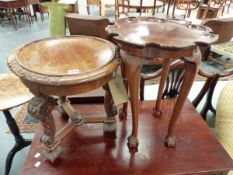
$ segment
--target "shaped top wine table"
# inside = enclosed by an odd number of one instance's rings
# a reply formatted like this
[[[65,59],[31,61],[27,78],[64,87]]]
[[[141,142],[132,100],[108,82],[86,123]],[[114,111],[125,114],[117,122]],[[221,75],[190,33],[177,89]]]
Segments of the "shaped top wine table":
[[[139,111],[138,104],[138,99],[139,81],[141,66],[159,58],[163,60],[163,69],[160,81],[158,95],[155,107],[153,112],[154,116],[162,116],[162,113],[160,109],[160,104],[165,83],[166,78],[169,70],[171,59],[183,59],[185,72],[183,81],[180,87],[180,91],[169,124],[167,135],[165,139],[165,145],[169,147],[174,147],[176,143],[176,139],[174,131],[176,122],[179,116],[185,100],[188,94],[194,80],[197,71],[201,56],[198,45],[203,44],[209,44],[215,42],[218,38],[218,36],[212,33],[211,29],[203,26],[197,26],[183,21],[179,21],[172,19],[160,19],[153,17],[141,17],[137,18],[128,18],[116,20],[115,25],[109,25],[106,30],[114,42],[120,47],[121,51],[120,51],[122,59],[122,73],[128,80],[125,84],[129,89],[132,114],[132,133],[128,138],[128,145],[131,150],[137,151],[138,141],[137,137],[138,131],[138,115]],[[126,117],[127,113],[127,104],[125,104],[120,114],[121,117]]]
[[[40,139],[43,147],[42,153],[46,158],[52,162],[58,157],[62,150],[58,143],[71,131],[76,127],[81,125],[84,123],[102,123],[106,124],[106,131],[114,129],[115,120],[114,116],[116,111],[112,110],[112,102],[111,95],[107,85],[108,81],[112,79],[114,73],[118,66],[118,60],[115,55],[115,45],[105,40],[93,37],[81,36],[70,36],[72,37],[49,38],[32,42],[15,49],[8,58],[8,65],[12,72],[14,72],[35,96],[29,103],[28,108],[28,112],[30,116],[39,120],[43,126],[44,132]],[[105,98],[105,106],[107,117],[87,117],[83,118],[80,112],[74,110],[66,96],[70,95],[74,95],[90,91],[103,86],[106,91]],[[69,115],[69,121],[66,126],[57,132],[56,131],[52,111],[56,102],[52,96],[57,96],[59,97],[57,101],[62,113]]]

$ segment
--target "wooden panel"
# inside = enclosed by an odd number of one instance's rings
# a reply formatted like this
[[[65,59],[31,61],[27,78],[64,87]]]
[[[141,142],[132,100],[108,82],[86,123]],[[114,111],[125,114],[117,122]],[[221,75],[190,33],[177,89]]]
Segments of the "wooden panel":
[[[140,107],[139,134],[139,142],[140,140],[139,151],[135,154],[129,154],[127,146],[127,137],[130,133],[131,127],[131,116],[127,120],[117,121],[117,131],[116,135],[112,134],[104,135],[101,124],[95,124],[83,125],[75,130],[63,140],[61,144],[64,150],[59,159],[52,165],[42,157],[36,158],[33,156],[42,149],[39,144],[41,129],[40,127],[36,133],[33,142],[21,172],[22,175],[62,175],[66,174],[93,175],[100,175],[109,174],[113,175],[124,174],[154,174],[158,175],[169,174],[216,174],[222,171],[233,169],[233,163],[231,159],[217,140],[201,117],[195,110],[191,103],[187,101],[181,113],[177,126],[177,132],[178,140],[176,148],[170,148],[164,147],[163,142],[167,131],[169,118],[174,103],[171,101],[162,102],[162,108],[163,114],[162,118],[154,118],[152,114],[152,108],[154,101],[150,102],[146,101],[141,103]],[[104,107],[101,105],[80,105],[75,107],[79,109],[84,115],[100,115],[104,113]],[[57,111],[53,111],[58,128],[62,127],[63,123]],[[37,169],[34,165],[38,160],[42,163]]]
[[[107,41],[91,37],[64,37],[60,38],[51,38],[35,41],[28,44],[22,47],[18,52],[16,58],[20,65],[26,69],[30,70],[37,73],[48,75],[55,75],[59,76],[64,75],[87,74],[103,67],[109,63],[115,56],[115,47]],[[90,47],[90,42],[92,44]]]
[[[20,105],[30,100],[33,96],[29,91],[22,83],[18,77],[11,73],[9,74],[1,74],[0,77],[1,86],[0,87],[0,110],[3,110],[12,108]]]

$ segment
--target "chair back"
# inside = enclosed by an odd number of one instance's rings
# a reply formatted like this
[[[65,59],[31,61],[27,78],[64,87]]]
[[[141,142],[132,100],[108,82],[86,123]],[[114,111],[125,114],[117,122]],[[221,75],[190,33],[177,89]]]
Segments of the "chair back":
[[[116,19],[120,18],[120,15],[123,14],[124,14],[126,17],[129,11],[130,1],[130,0],[115,0],[115,17]]]
[[[98,6],[99,8],[99,15],[102,16],[102,7],[101,0],[87,0],[87,11],[88,15],[92,14],[90,12],[90,6]]]
[[[87,0],[87,5],[97,5],[97,6],[101,5],[101,0]]]
[[[232,18],[213,19],[209,19],[202,22],[203,25],[210,27],[213,31],[215,33],[219,35],[219,38],[217,42],[218,43],[226,42],[231,40],[233,36],[233,18],[231,17]]]
[[[122,17],[128,16],[128,12],[129,13],[133,12],[133,16],[134,15],[139,14],[136,16],[140,15],[145,12],[149,10],[152,10],[152,15],[154,15],[156,9],[164,6],[164,2],[155,0],[139,0],[136,2],[132,0],[115,0],[115,17],[116,19],[121,17],[120,16],[121,14],[126,15]],[[135,13],[136,11],[136,14]]]
[[[84,35],[97,37],[105,39],[109,38],[108,37],[107,32],[106,34],[105,29],[110,23],[108,19],[109,18],[98,16],[87,16],[79,15],[75,13],[67,13],[65,16],[68,26],[70,33],[70,35]]]

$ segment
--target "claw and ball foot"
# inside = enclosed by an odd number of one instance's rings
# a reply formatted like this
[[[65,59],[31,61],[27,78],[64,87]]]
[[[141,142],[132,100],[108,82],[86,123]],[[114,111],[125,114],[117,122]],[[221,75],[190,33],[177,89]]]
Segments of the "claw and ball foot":
[[[165,139],[164,143],[166,147],[171,147],[171,148],[176,146],[176,144],[177,140],[175,136],[167,136]]]
[[[128,143],[127,144],[130,152],[137,152],[138,151],[138,147],[139,143],[138,138],[132,135],[131,134],[128,138]]]
[[[161,117],[162,115],[162,111],[158,110],[157,111],[154,107],[153,110],[153,116],[156,117]]]
[[[119,111],[119,116],[120,120],[125,120],[127,117],[127,112],[124,112],[126,111],[122,108],[120,108]]]
[[[63,150],[59,145],[58,147],[57,147],[52,151],[51,152],[45,149],[42,150],[41,154],[48,160],[52,163],[54,163],[54,162],[59,156]]]

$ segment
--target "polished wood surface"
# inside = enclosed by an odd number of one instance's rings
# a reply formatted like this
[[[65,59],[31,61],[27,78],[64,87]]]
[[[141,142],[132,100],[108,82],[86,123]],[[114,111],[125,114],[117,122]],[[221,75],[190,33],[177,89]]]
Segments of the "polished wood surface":
[[[131,107],[133,119],[132,122],[132,132],[128,139],[128,145],[130,149],[137,151],[138,141],[137,134],[138,136],[138,118],[139,114],[138,105],[139,101],[138,99],[139,83],[141,68],[143,64],[148,64],[154,60],[162,58],[164,67],[161,76],[157,101],[155,105],[153,113],[155,117],[162,117],[163,115],[160,109],[160,100],[161,100],[166,78],[168,74],[171,59],[183,59],[185,72],[183,82],[180,88],[180,92],[177,98],[174,110],[173,109],[166,138],[164,142],[167,147],[175,147],[177,140],[175,134],[175,126],[186,98],[190,90],[196,74],[201,57],[201,54],[197,46],[201,44],[209,44],[215,42],[218,38],[217,34],[212,34],[210,29],[206,27],[193,25],[189,25],[189,23],[180,24],[180,21],[168,19],[160,19],[153,17],[141,17],[139,18],[128,18],[116,20],[115,25],[109,25],[106,30],[112,38],[112,41],[116,43],[121,49],[122,65],[122,73],[124,78],[128,80],[125,84],[126,88],[129,89]],[[127,115],[127,104],[124,104],[120,114],[124,119]]]
[[[114,108],[111,94],[107,84],[111,80],[119,65],[115,52],[116,48],[111,42],[96,37],[80,36],[69,36],[71,37],[49,38],[29,43],[13,50],[11,54],[8,58],[8,66],[22,81],[30,90],[35,95],[28,104],[28,114],[32,117],[40,121],[43,126],[44,132],[41,138],[42,153],[49,161],[54,162],[58,158],[63,149],[60,147],[60,143],[64,137],[74,130],[75,127],[83,125],[85,123],[104,123],[104,131],[115,131],[116,121],[114,117],[117,113],[116,108]],[[106,112],[106,116],[99,116],[95,118],[91,117],[87,118],[82,116],[82,115],[79,111],[75,111],[66,96],[71,95],[75,95],[93,90],[101,87],[102,85],[105,91],[104,105]],[[56,104],[58,104],[63,114],[69,118],[69,122],[61,129],[57,131],[52,112]],[[52,96],[58,96],[57,100]]]
[[[12,74],[0,74],[0,84],[1,82],[0,91],[0,102],[1,100],[0,107],[0,111],[3,110],[12,108],[20,105],[30,100],[33,96],[29,91],[22,83],[16,75]]]
[[[105,30],[105,29],[110,23],[109,19],[106,17],[99,16],[95,16],[79,15],[75,13],[67,13],[65,16],[65,18],[67,22],[70,33],[70,35],[82,35],[93,36],[104,39],[108,39],[108,36]]]
[[[65,96],[68,95],[75,95],[79,93],[84,93],[102,86],[112,78],[112,72],[118,68],[118,62],[115,56],[115,46],[109,42],[95,37],[79,36],[68,36],[70,37],[53,38],[49,38],[29,43],[18,48],[12,52],[8,59],[8,64],[12,71],[23,80],[24,84],[31,90],[35,91],[32,93],[39,93],[51,95]]]
[[[166,135],[170,114],[174,105],[174,102],[167,100],[162,102],[161,108],[164,114],[164,118],[154,118],[150,110],[154,106],[154,101],[145,101],[139,104],[140,116],[139,138],[141,141],[137,154],[130,154],[126,146],[127,136],[131,129],[131,114],[127,120],[118,120],[117,125],[117,130],[116,134],[107,135],[103,136],[102,126],[90,124],[78,128],[64,139],[63,145],[66,149],[55,163],[51,164],[42,157],[36,158],[33,156],[40,151],[39,141],[42,130],[41,126],[37,130],[28,154],[20,173],[22,175],[62,175],[66,174],[73,175],[120,175],[118,174],[129,175],[135,174],[142,175],[147,175],[184,174],[188,175],[195,174],[219,174],[228,170],[233,169],[233,164],[232,160],[218,141],[214,135],[200,116],[190,102],[186,101],[177,125],[177,133],[181,136],[175,149],[170,149],[163,146],[163,140]],[[77,105],[75,108],[85,115],[91,115],[95,114],[102,115],[104,111],[103,105]],[[65,123],[59,115],[58,111],[53,111],[58,128],[62,127]],[[35,167],[36,161],[41,163],[39,167]]]
[[[217,35],[210,33],[211,29],[203,26],[194,25],[190,24],[184,25],[179,24],[179,21],[166,19],[162,19],[151,17],[144,17],[146,18],[140,17],[142,18],[137,18],[119,19],[114,25],[110,26],[106,29],[109,34],[115,35],[114,40],[138,47],[144,48],[145,47],[153,46],[166,49],[180,49],[189,48],[201,43],[211,43],[217,40]]]
[[[82,74],[87,74],[98,69],[105,66],[110,62],[111,62],[115,55],[115,49],[111,43],[104,42],[100,39],[95,38],[79,37],[66,37],[64,38],[54,38],[36,41],[25,46],[18,51],[17,56],[17,60],[20,65],[26,69],[41,74],[49,75],[62,76]]]

